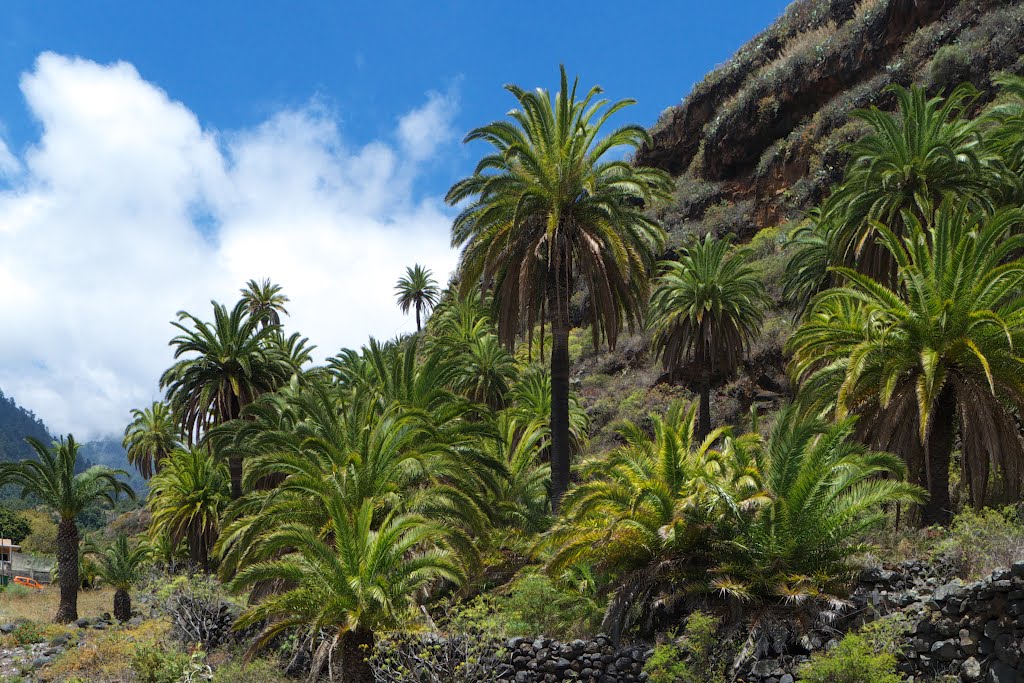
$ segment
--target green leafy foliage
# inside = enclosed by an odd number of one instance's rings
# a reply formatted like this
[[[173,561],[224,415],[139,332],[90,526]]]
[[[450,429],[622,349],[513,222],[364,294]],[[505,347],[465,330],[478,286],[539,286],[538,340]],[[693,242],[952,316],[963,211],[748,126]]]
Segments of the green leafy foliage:
[[[667,642],[656,645],[653,653],[644,665],[644,670],[649,676],[650,683],[724,683],[724,657],[717,636],[719,618],[696,610],[689,615],[682,635]]]
[[[871,623],[858,632],[847,633],[833,650],[814,654],[809,662],[799,669],[800,679],[813,683],[899,683],[902,679],[896,670],[896,652],[899,646],[899,639],[906,630],[905,618],[900,614]]]
[[[16,545],[21,543],[32,531],[31,523],[22,515],[5,506],[0,506],[0,538],[6,538],[11,540]]]

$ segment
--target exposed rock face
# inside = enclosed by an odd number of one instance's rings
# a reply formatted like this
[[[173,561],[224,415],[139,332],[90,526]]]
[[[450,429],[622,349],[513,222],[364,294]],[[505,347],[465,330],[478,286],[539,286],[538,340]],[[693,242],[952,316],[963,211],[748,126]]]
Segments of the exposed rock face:
[[[670,229],[702,218],[708,207],[725,202],[742,208],[742,220],[730,215],[726,225],[700,227],[749,234],[754,230],[785,221],[820,202],[828,186],[840,178],[846,159],[841,147],[864,129],[848,115],[854,109],[869,106],[892,107],[892,99],[884,91],[889,84],[923,83],[936,94],[965,79],[988,92],[992,75],[1002,70],[1024,73],[1024,1],[1008,0],[799,0],[774,24],[741,48],[732,59],[708,75],[679,105],[666,111],[652,132],[653,144],[637,153],[636,162],[666,169],[687,185],[668,221]]]

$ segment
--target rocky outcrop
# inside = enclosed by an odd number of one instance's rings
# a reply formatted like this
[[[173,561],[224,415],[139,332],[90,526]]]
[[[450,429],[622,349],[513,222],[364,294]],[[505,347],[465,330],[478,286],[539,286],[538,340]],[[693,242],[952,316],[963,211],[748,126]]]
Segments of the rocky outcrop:
[[[677,203],[664,217],[670,229],[686,229],[686,222],[704,221],[691,230],[732,231],[748,238],[757,229],[783,222],[816,205],[841,174],[846,162],[843,145],[863,130],[849,115],[852,110],[872,105],[889,108],[893,102],[884,89],[891,84],[923,83],[936,94],[965,79],[990,92],[992,75],[1003,70],[1024,73],[1024,1],[1015,0],[802,0],[793,3],[778,21],[741,48],[732,59],[711,73],[677,106],[666,111],[652,130],[653,143],[637,152],[636,163],[660,167],[681,178]],[[746,204],[740,220],[722,210],[703,221],[710,207]]]

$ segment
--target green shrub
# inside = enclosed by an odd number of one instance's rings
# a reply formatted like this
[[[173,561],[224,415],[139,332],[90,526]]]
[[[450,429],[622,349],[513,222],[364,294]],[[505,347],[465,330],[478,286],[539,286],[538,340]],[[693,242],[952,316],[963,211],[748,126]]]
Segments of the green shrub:
[[[653,653],[645,664],[644,670],[649,676],[650,683],[715,683],[724,682],[724,661],[716,661],[717,630],[719,621],[716,617],[697,611],[689,616],[682,636],[670,642],[657,645]]]
[[[762,229],[754,235],[749,244],[755,258],[762,259],[767,257],[780,251],[784,245],[787,238],[785,232],[779,227],[770,226]]]
[[[18,624],[11,634],[12,640],[19,646],[42,642],[48,639],[44,626],[35,622],[23,622]],[[24,588],[20,586],[14,586],[11,588]]]
[[[935,54],[928,66],[928,78],[931,84],[937,86],[953,86],[965,80],[969,74],[971,58],[970,52],[963,46],[958,44],[942,46]]]
[[[32,528],[28,520],[22,515],[5,506],[0,505],[0,537],[9,539],[15,544],[21,544],[24,539],[31,533]]]
[[[800,668],[800,679],[812,683],[898,683],[902,679],[896,672],[896,654],[902,636],[906,631],[907,621],[904,615],[893,615],[868,624],[858,632],[847,634],[832,651],[813,655],[810,662]]]
[[[980,578],[998,566],[1007,567],[1024,556],[1024,526],[1017,510],[1012,506],[997,510],[988,508],[978,511],[967,509],[956,515],[946,537],[937,543],[935,552],[948,556],[956,563],[960,577],[967,579]]]
[[[212,683],[285,683],[291,680],[283,673],[281,664],[271,659],[259,658],[245,663],[237,661],[232,661],[218,667],[213,673]]]
[[[500,596],[495,606],[510,630],[517,635],[544,635],[563,637],[569,634],[578,635],[586,632],[598,622],[603,610],[586,590],[580,591],[556,583],[545,574],[537,573],[527,573],[512,581]]]
[[[186,672],[190,672],[198,662],[195,655],[191,657],[186,653],[173,649],[165,648],[155,641],[147,640],[136,644],[131,654],[131,666],[139,683],[178,683],[183,677]]]

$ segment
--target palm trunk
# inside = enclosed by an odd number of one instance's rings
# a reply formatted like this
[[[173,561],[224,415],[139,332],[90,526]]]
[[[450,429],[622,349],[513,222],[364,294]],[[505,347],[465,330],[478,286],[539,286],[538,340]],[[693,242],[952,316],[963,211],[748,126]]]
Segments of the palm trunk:
[[[242,481],[243,471],[242,456],[238,448],[231,448],[229,452],[228,461],[228,465],[230,477],[230,491],[232,500],[236,500],[242,496]],[[231,411],[229,416],[229,420],[240,418],[242,403],[238,396],[232,395],[230,399],[230,405]]]
[[[421,330],[421,317],[420,306],[418,302],[415,308],[416,312],[416,316],[417,332],[419,333]]]
[[[710,400],[711,386],[710,377],[705,377],[701,379],[700,392],[700,401],[698,423],[697,440],[702,443],[711,430]]]
[[[79,535],[75,519],[61,519],[58,526],[57,541],[57,554],[59,578],[60,600],[54,623],[69,623],[78,619],[77,604],[78,593],[80,586],[78,554]]]
[[[949,471],[955,433],[956,403],[956,395],[953,387],[947,386],[941,391],[935,411],[931,419],[932,423],[926,446],[927,489],[929,497],[922,511],[922,524],[926,526],[935,525],[945,526],[950,523],[952,516],[949,488]]]
[[[120,588],[115,591],[113,602],[113,611],[115,618],[122,622],[129,620],[131,617],[131,600],[128,591]]]
[[[369,661],[375,642],[374,632],[361,628],[355,630],[347,632],[342,636],[340,644],[342,663],[343,676],[342,680],[346,683],[374,683],[374,677]]]
[[[188,537],[189,561],[193,569],[200,568],[204,573],[209,573],[209,548],[204,534],[200,533],[190,533]]]
[[[551,377],[551,455],[550,459],[551,473],[551,500],[553,512],[558,513],[561,499],[568,487],[570,475],[569,403],[569,361],[568,342],[569,330],[567,310],[567,302],[559,302],[557,294],[553,293],[550,309],[554,314],[551,324],[553,338],[552,342],[550,371]]]

